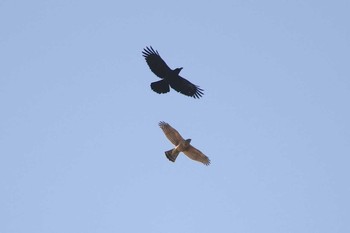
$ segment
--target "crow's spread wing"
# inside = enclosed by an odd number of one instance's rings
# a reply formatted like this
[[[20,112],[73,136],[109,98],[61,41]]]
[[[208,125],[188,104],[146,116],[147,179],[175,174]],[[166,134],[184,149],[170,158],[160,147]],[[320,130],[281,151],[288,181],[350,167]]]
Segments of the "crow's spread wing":
[[[157,50],[155,50],[150,46],[151,47],[146,47],[142,52],[143,56],[144,56],[147,63],[152,72],[160,78],[164,79],[167,75],[168,74],[172,71],[165,62],[160,56]]]
[[[177,77],[179,78],[169,80],[169,83],[172,88],[178,92],[179,92],[185,95],[196,98],[200,98],[204,93],[202,92],[205,91],[198,86],[193,84],[180,76]]]

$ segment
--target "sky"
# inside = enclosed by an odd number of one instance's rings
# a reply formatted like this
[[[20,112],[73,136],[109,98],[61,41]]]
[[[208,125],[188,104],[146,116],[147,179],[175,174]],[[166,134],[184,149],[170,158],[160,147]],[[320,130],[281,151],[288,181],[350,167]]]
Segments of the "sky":
[[[300,0],[290,1],[183,1],[103,1],[1,0],[0,8],[0,233],[138,232],[167,233],[180,232],[311,233],[350,233],[350,169],[350,107],[350,42],[350,1],[332,1]],[[150,83],[159,80],[149,69],[141,53],[147,45],[156,49],[171,68],[183,67],[181,75],[205,90],[201,99],[190,98],[174,91],[160,95],[150,89]],[[194,161],[181,154],[173,164],[163,153],[173,147],[158,126],[159,121],[166,121],[212,160],[210,167]]]

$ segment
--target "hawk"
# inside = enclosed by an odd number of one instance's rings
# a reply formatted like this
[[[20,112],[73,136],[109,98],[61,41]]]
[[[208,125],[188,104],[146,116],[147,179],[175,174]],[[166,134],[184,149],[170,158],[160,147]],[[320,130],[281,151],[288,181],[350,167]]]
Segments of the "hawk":
[[[186,140],[179,134],[177,130],[171,127],[168,123],[162,121],[158,123],[160,127],[163,131],[166,136],[170,141],[172,143],[175,145],[175,148],[164,152],[166,156],[170,161],[175,162],[176,159],[180,152],[182,152],[186,155],[191,159],[202,163],[208,166],[210,162],[209,158],[200,151],[194,147],[190,144],[191,140],[192,139],[186,139]]]
[[[157,50],[154,50],[151,46],[145,48],[142,52],[143,56],[152,72],[157,76],[163,80],[151,83],[151,89],[159,94],[168,93],[170,90],[169,86],[178,92],[191,97],[195,98],[199,98],[204,95],[203,90],[198,86],[193,84],[179,75],[180,72],[183,68],[170,69],[163,59],[160,56]]]

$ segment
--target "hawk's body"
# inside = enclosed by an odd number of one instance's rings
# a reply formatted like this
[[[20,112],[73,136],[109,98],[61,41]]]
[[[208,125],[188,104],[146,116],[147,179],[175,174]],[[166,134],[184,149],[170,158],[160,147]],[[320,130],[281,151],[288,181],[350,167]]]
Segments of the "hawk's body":
[[[179,74],[182,68],[177,68],[173,70],[169,68],[169,67],[165,62],[160,56],[158,52],[151,47],[146,47],[142,53],[149,67],[153,73],[157,76],[163,80],[151,83],[151,89],[156,92],[160,94],[166,93],[170,91],[170,87],[179,92],[185,95],[195,98],[200,98],[204,94],[202,89],[198,86],[193,84],[187,80],[181,77]]]
[[[201,162],[206,165],[210,165],[210,161],[209,158],[200,151],[194,147],[190,144],[191,140],[192,139],[186,139],[188,140],[183,139],[176,129],[172,128],[169,124],[164,122],[160,122],[159,125],[168,139],[175,145],[175,148],[167,151],[165,152],[166,156],[170,161],[175,162],[176,159],[180,152],[182,152],[190,158],[196,161]]]

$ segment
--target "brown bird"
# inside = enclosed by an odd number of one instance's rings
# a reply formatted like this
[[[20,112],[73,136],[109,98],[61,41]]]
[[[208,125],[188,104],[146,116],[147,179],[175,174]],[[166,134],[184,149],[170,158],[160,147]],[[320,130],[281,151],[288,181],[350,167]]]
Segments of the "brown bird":
[[[169,86],[178,92],[191,97],[195,98],[199,98],[204,95],[203,90],[198,86],[190,82],[179,75],[179,74],[183,67],[172,70],[165,62],[160,56],[157,50],[155,50],[151,47],[146,47],[142,52],[143,56],[152,72],[157,76],[163,80],[151,83],[151,89],[159,94],[168,93],[170,90]]]
[[[164,152],[166,156],[170,161],[175,162],[176,159],[180,152],[182,152],[186,155],[191,159],[202,163],[208,166],[210,162],[209,158],[200,151],[194,147],[190,144],[191,140],[192,139],[186,139],[186,140],[179,134],[177,130],[171,127],[168,123],[162,121],[158,123],[160,127],[163,131],[166,136],[170,141],[171,143],[175,145],[175,148]]]

